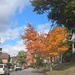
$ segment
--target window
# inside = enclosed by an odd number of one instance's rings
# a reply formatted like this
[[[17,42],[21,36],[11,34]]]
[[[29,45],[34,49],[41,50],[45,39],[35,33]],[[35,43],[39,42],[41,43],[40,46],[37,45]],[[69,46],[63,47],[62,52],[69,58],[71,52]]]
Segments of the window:
[[[3,68],[3,65],[0,65],[0,68]]]
[[[8,68],[6,67],[8,66],[4,65],[5,68]]]
[[[75,42],[74,44],[74,49],[75,47]]]

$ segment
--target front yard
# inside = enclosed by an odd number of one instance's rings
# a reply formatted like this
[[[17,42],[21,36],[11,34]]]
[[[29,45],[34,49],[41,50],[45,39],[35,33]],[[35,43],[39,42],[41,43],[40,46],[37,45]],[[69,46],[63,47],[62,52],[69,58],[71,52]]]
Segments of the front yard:
[[[66,63],[60,64],[54,67],[53,66],[53,71],[50,72],[48,68],[47,70],[47,68],[43,70],[44,69],[40,69],[40,71],[42,71],[49,75],[75,75],[75,62],[69,62],[71,63]]]

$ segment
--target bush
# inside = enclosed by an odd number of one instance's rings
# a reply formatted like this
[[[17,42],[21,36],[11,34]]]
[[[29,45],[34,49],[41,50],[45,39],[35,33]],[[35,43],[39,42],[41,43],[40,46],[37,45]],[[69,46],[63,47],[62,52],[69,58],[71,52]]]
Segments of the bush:
[[[72,61],[74,56],[73,57],[72,50],[67,50],[63,55],[63,59],[64,61],[62,62],[71,62]]]
[[[40,58],[38,55],[36,58],[36,66],[43,66],[43,58]]]
[[[74,61],[75,63],[75,52],[73,53],[72,54],[72,61]]]

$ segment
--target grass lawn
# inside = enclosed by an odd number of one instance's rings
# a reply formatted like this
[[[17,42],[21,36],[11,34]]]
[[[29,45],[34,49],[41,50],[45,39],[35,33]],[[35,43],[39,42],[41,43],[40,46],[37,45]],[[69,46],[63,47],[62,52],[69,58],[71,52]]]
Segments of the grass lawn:
[[[53,66],[53,71],[49,72],[51,71],[45,70],[43,71],[45,72],[49,75],[75,75],[75,61],[74,63],[72,62],[69,63],[66,63],[60,64],[54,67]]]
[[[53,68],[53,71],[49,72],[48,70],[47,74],[50,75],[75,75],[75,63],[65,63],[58,65]]]

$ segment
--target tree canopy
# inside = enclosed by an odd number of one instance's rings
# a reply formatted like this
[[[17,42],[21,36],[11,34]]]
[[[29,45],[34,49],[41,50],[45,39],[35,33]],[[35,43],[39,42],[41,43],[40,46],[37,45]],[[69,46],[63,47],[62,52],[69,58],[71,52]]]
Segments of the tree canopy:
[[[59,53],[61,52],[59,51],[64,51],[68,49],[66,45],[67,45],[67,41],[65,40],[69,34],[66,29],[67,28],[61,28],[57,26],[53,29],[48,32],[50,33],[47,34],[43,33],[39,34],[38,31],[37,33],[31,24],[28,24],[27,28],[25,30],[23,36],[22,34],[22,39],[23,39],[28,51],[30,52],[31,50],[31,53],[35,53],[40,55],[41,56],[49,57],[50,56],[54,56],[58,54]]]
[[[22,39],[23,39],[27,49],[28,55],[27,53],[28,57],[27,55],[26,60],[28,63],[32,63],[33,61],[33,56],[32,58],[31,54],[35,54],[40,56],[41,57],[51,58],[50,59],[51,62],[50,63],[51,65],[52,63],[51,59],[52,61],[52,57],[56,56],[65,51],[68,50],[69,47],[68,46],[66,38],[68,37],[69,33],[68,33],[66,28],[63,27],[63,28],[57,26],[51,30],[47,33],[42,32],[44,33],[39,33],[36,31],[35,30],[31,24],[28,24],[27,28],[24,30],[24,34],[22,35]],[[51,69],[52,71],[52,66]]]
[[[46,12],[47,14],[48,19],[53,21],[54,22],[58,23],[56,24],[60,26],[64,25],[66,27],[70,30],[75,28],[75,0],[32,0],[31,3],[34,8],[33,11],[36,12],[38,13],[36,14],[42,14]]]
[[[28,65],[31,64],[35,64],[36,62],[36,60],[32,55],[31,51],[27,51],[26,62]]]
[[[17,63],[21,64],[26,62],[26,52],[22,50],[22,51],[19,52],[17,56]]]

